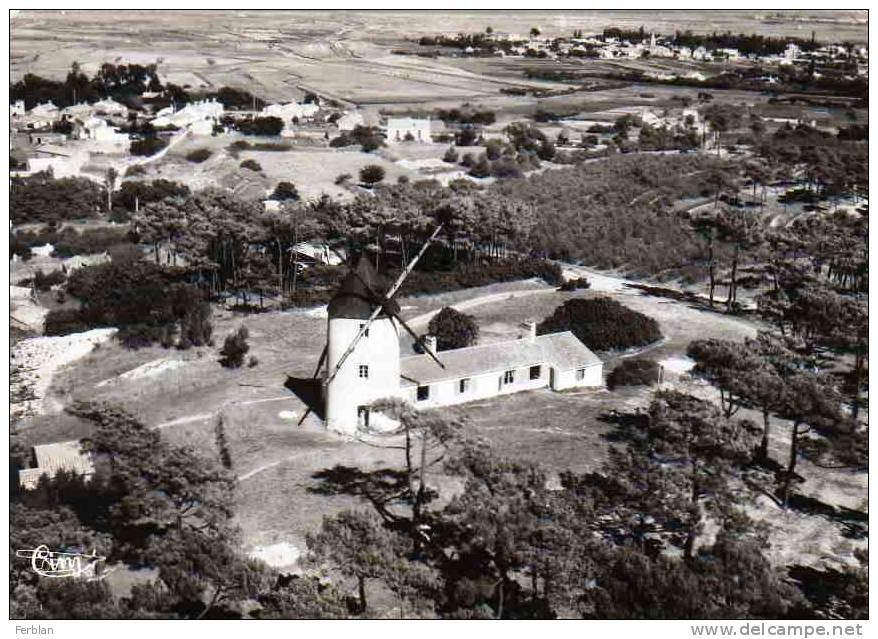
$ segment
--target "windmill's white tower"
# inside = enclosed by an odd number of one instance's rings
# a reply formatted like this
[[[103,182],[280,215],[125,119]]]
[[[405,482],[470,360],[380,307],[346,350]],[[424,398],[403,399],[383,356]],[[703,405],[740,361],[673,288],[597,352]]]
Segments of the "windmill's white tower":
[[[373,425],[382,417],[368,411],[368,405],[377,399],[400,396],[400,362],[399,331],[395,321],[383,312],[369,326],[368,331],[345,360],[333,379],[324,388],[326,425],[329,429],[353,436],[359,426]],[[349,273],[328,306],[326,376],[327,380],[378,304],[368,290],[381,294],[376,288],[374,271],[366,258],[362,256],[353,273]]]

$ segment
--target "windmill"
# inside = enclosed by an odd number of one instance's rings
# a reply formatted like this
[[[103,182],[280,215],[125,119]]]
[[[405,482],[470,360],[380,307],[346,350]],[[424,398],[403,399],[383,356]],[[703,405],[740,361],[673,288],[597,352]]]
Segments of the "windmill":
[[[421,337],[399,315],[399,305],[392,299],[428,248],[444,227],[440,224],[405,268],[391,287],[383,295],[376,290],[374,271],[365,257],[361,257],[358,263],[349,273],[329,305],[327,339],[312,378],[317,379],[326,362],[326,377],[323,383],[326,406],[327,426],[336,420],[344,424],[339,429],[350,430],[351,420],[368,420],[368,404],[375,399],[396,395],[399,389],[399,347],[397,326],[401,326],[441,368],[446,368]],[[355,367],[348,362],[358,348],[361,361]],[[310,412],[310,408],[299,421],[300,425]]]

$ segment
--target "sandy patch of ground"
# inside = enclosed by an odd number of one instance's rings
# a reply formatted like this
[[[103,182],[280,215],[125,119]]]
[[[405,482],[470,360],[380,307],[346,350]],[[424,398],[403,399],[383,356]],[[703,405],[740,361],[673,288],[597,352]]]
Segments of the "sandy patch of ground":
[[[105,380],[96,384],[99,387],[122,381],[126,382],[143,380],[160,376],[164,373],[185,366],[186,362],[174,359],[158,359],[139,366],[116,377]]]
[[[272,544],[255,546],[248,550],[247,555],[252,558],[260,560],[275,568],[293,568],[301,555],[301,551],[294,545],[288,542],[278,542]]]
[[[17,374],[17,379],[10,380],[13,393],[29,391],[33,397],[10,407],[10,414],[13,419],[28,413],[37,413],[59,409],[57,402],[49,402],[46,395],[56,371],[90,353],[95,347],[111,338],[117,329],[99,329],[63,336],[40,337],[22,340],[11,349],[11,366]]]
[[[33,290],[28,287],[10,286],[10,316],[13,325],[22,328],[28,328],[37,332],[42,332],[45,317],[49,310],[34,301],[31,295]]]

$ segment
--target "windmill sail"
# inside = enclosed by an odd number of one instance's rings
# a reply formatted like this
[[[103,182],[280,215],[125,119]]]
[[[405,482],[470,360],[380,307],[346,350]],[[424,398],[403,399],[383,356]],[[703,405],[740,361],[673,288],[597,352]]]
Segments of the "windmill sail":
[[[354,290],[348,295],[338,297],[346,304],[359,304],[358,298],[371,306],[375,306],[351,343],[339,359],[334,369],[327,377],[326,384],[330,383],[335,377],[347,359],[353,352],[373,321],[383,313],[398,318],[399,309],[397,304],[392,299],[403,283],[426,251],[428,247],[441,231],[443,225],[440,224],[396,280],[393,285],[385,294],[383,299],[372,299],[374,292],[370,293],[371,287],[363,280],[367,278],[360,276],[359,284],[365,295]]]

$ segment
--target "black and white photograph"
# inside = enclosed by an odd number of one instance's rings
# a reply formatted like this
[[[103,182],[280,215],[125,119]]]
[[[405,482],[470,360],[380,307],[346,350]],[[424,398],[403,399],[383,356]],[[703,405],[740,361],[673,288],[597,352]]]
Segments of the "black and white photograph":
[[[112,637],[257,632],[270,637],[326,631],[324,620],[383,620],[419,626],[344,626],[341,631],[485,634],[485,620],[544,620],[522,632],[668,637],[727,636],[859,637],[869,628],[869,9],[817,8],[531,7],[456,3],[429,9],[375,6],[238,6],[71,7],[8,10],[9,127],[9,603],[8,636]],[[182,628],[185,620],[214,620],[207,631]]]

